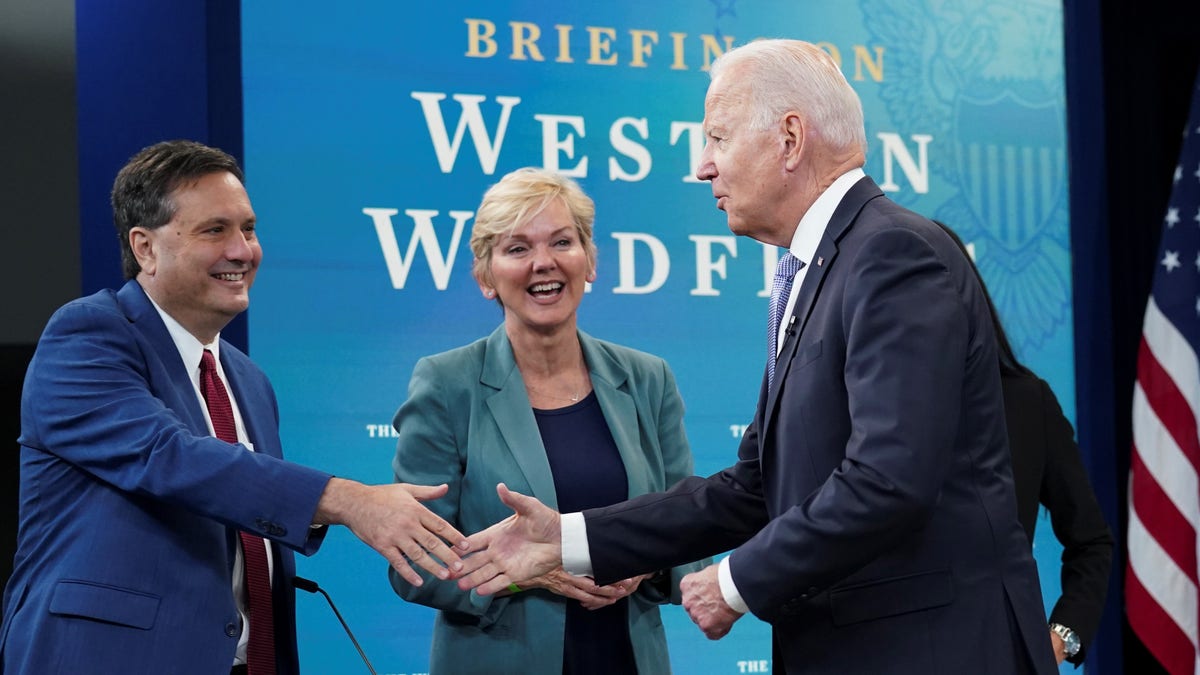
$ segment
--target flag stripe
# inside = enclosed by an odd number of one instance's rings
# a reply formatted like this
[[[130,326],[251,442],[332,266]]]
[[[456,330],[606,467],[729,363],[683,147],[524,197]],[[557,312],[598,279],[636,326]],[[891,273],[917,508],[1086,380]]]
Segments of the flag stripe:
[[[1196,471],[1174,440],[1174,436],[1150,407],[1139,381],[1135,387],[1133,403],[1134,414],[1133,443],[1152,480],[1156,481],[1180,513],[1194,529],[1200,529],[1200,493],[1198,489]]]
[[[1195,469],[1200,469],[1200,443],[1197,438],[1197,415],[1200,411],[1200,368],[1196,353],[1186,339],[1158,310],[1152,297],[1148,305],[1138,357],[1138,383],[1175,436],[1177,443]],[[1170,371],[1163,368],[1161,364],[1170,364]]]
[[[1137,511],[1130,510],[1127,541],[1130,548],[1129,569],[1138,576],[1145,591],[1194,643],[1197,625],[1197,595],[1196,586],[1165,552],[1154,537],[1145,528]]]
[[[1149,595],[1131,569],[1126,574],[1125,584],[1126,610],[1131,616],[1136,615],[1143,619],[1135,624],[1131,622],[1131,626],[1142,642],[1171,675],[1181,675],[1192,672],[1192,666],[1194,647],[1188,637]]]
[[[1131,508],[1139,513],[1154,514],[1148,527],[1152,530],[1153,540],[1172,560],[1194,585],[1200,581],[1197,577],[1196,529],[1183,516],[1145,469],[1136,448],[1131,459]],[[1142,521],[1143,528],[1148,526]]]

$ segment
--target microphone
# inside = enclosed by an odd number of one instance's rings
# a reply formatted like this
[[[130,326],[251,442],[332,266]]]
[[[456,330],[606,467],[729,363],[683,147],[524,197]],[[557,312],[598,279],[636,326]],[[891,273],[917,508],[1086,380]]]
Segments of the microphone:
[[[298,576],[294,576],[292,581],[295,588],[311,593],[319,593],[323,595],[365,664],[372,675],[378,675],[347,624],[338,610],[327,592],[323,589],[314,581]]]
[[[793,314],[790,319],[785,330],[785,335],[790,336],[795,334],[795,330],[796,316]]]

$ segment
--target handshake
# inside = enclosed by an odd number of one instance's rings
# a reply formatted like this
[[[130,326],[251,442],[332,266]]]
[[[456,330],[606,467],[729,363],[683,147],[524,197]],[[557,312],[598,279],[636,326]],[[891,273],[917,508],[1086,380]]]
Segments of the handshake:
[[[589,577],[570,573],[563,569],[562,546],[562,516],[536,499],[511,491],[502,483],[497,486],[499,500],[515,512],[511,516],[469,537],[464,537],[446,522],[431,513],[422,523],[428,534],[419,543],[396,556],[385,555],[405,580],[419,587],[422,579],[408,566],[409,561],[444,580],[455,579],[463,592],[474,589],[481,595],[513,593],[532,588],[542,588],[580,601],[585,608],[593,609],[607,605],[634,592],[649,573],[601,586]],[[718,578],[718,565],[712,565],[682,578],[680,585],[684,609],[710,640],[724,637],[743,614],[731,608],[724,598]],[[422,488],[431,491],[424,499],[441,497],[444,488]]]

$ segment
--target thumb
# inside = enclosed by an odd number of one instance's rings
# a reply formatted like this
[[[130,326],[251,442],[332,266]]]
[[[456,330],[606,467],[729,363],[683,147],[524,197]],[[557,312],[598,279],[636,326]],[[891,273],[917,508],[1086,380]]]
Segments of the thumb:
[[[407,484],[402,484],[408,493],[414,498],[420,501],[432,500],[444,496],[448,490],[448,485],[444,483],[436,486],[430,486]]]
[[[532,514],[536,508],[542,506],[540,502],[536,499],[508,489],[504,483],[497,484],[497,492],[501,502],[507,506],[520,516],[527,516]]]

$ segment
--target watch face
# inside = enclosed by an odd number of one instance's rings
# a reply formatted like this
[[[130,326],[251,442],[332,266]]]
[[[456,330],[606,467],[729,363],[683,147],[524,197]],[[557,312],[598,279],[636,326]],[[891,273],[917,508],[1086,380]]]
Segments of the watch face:
[[[1052,624],[1051,629],[1064,641],[1064,653],[1069,657],[1076,655],[1080,651],[1081,643],[1079,637],[1074,631],[1060,624]]]

